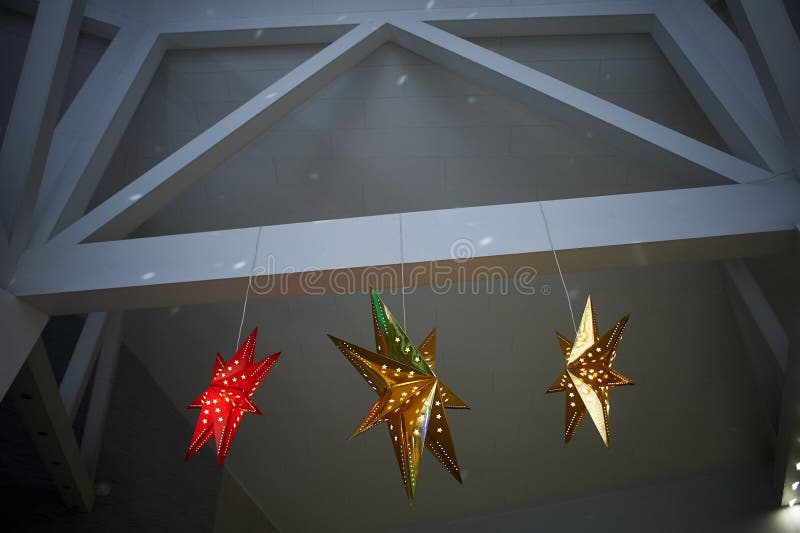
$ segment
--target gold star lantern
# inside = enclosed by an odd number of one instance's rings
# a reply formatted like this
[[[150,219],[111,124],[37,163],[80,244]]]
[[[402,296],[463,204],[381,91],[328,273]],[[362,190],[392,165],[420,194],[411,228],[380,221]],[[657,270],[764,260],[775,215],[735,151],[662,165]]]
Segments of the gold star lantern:
[[[351,438],[383,422],[387,425],[409,502],[413,501],[423,447],[427,448],[449,473],[458,481],[462,481],[447,419],[445,408],[469,408],[466,404],[444,385],[435,374],[435,328],[417,349],[373,289],[371,293],[373,322],[376,348],[374,352],[329,335],[334,343],[377,394],[379,398],[366,417],[352,434]]]
[[[559,333],[556,333],[566,364],[566,369],[546,392],[564,392],[566,409],[565,428],[565,443],[569,442],[581,421],[588,412],[606,446],[609,446],[609,388],[634,384],[630,379],[611,369],[624,328],[628,320],[628,314],[619,320],[613,328],[600,337],[598,331],[593,305],[589,295],[574,344]]]

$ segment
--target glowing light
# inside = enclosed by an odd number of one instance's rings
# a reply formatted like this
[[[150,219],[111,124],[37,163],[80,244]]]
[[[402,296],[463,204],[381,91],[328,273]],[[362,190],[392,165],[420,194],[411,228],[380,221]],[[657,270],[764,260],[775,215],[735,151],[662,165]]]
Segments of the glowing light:
[[[397,80],[397,85],[400,86],[404,85],[407,79],[407,74],[402,74]]]
[[[795,491],[797,490],[799,485],[800,485],[800,482],[796,481],[797,482],[792,483],[791,487],[793,491]]]
[[[566,368],[546,392],[548,393],[565,392],[569,398],[574,398],[573,383],[580,400],[570,401],[567,408],[567,426],[565,430],[565,443],[569,442],[585,414],[589,414],[606,446],[609,441],[608,413],[610,407],[607,390],[611,387],[633,384],[628,378],[610,368],[614,357],[609,356],[615,352],[628,318],[624,317],[606,334],[598,338],[594,309],[589,296],[574,343],[557,333],[558,340],[566,363]],[[603,338],[608,339],[601,345],[597,345]]]
[[[418,349],[410,340],[376,293],[372,291],[373,323],[376,342],[376,353],[331,336],[331,340],[361,374],[361,368],[372,368],[381,383],[379,387],[374,387],[380,398],[364,421],[351,436],[357,435],[383,421],[387,422],[391,438],[398,443],[398,437],[392,429],[408,427],[412,438],[406,437],[393,447],[401,470],[403,482],[409,501],[413,499],[423,448],[427,448],[449,473],[458,481],[462,480],[446,418],[440,405],[447,401],[445,407],[466,408],[466,404],[449,390],[435,375],[435,331],[431,332]],[[433,413],[437,421],[435,427],[428,431],[428,421]],[[386,369],[393,369],[397,372],[386,373]],[[425,360],[418,356],[425,353]]]
[[[155,278],[155,272],[148,272],[144,274],[141,277],[142,280],[148,280],[153,278],[154,276]]]
[[[800,462],[796,463],[796,470],[799,471],[800,471]]]
[[[485,246],[493,242],[493,237],[491,236],[487,236],[479,240],[479,245],[484,246]]]
[[[789,501],[789,507],[793,507],[797,504],[798,500],[799,499],[795,498]]]
[[[142,198],[142,194],[141,193],[137,193],[130,196],[129,195],[129,199],[132,203],[133,202],[137,201]]]
[[[190,404],[188,408],[199,408],[212,403],[219,406],[214,408],[215,417],[210,419],[202,417],[209,414],[209,409],[204,409],[198,420],[186,456],[186,460],[196,453],[213,436],[217,435],[217,453],[218,463],[222,465],[242,415],[247,412],[259,412],[249,399],[281,354],[277,353],[255,363],[253,363],[257,331],[255,328],[230,360],[236,367],[235,372],[242,371],[242,379],[231,387],[227,387],[228,383],[224,378],[226,364],[218,353],[216,357],[213,376],[210,384],[197,399]],[[220,397],[225,402],[220,402]],[[228,369],[234,368],[228,365]],[[245,376],[250,376],[248,380]]]

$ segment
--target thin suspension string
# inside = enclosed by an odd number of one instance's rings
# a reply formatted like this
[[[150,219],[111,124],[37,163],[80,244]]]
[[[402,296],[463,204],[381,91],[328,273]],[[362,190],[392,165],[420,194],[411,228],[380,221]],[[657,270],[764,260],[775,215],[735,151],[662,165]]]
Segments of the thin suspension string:
[[[403,217],[402,212],[399,216],[400,242],[401,260],[401,292],[403,320],[403,330],[406,331],[406,313],[405,298],[404,275],[404,248],[403,225]]]
[[[564,277],[552,239],[547,218],[542,207],[542,202],[538,202],[539,207],[545,226],[548,239],[557,267],[568,304],[571,318],[576,335],[578,331],[571,303],[571,299],[568,292]]]
[[[239,349],[243,325],[245,318],[248,299],[253,273],[255,269],[259,246],[263,227],[261,225],[258,230],[258,234],[253,256],[250,273],[248,279],[244,300],[239,330],[236,345],[234,348],[234,352]]]

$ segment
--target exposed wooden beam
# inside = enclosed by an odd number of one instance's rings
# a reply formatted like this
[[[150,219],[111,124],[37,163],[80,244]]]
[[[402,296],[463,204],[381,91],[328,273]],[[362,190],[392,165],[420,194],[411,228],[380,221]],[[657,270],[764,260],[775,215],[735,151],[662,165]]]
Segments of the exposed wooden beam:
[[[626,151],[662,164],[687,177],[693,177],[701,184],[718,184],[730,181],[743,183],[757,181],[770,177],[772,173],[718,150],[552,77],[430,25],[417,21],[393,22],[393,41],[463,76],[495,89],[516,100],[540,109],[573,127],[583,136],[600,138]]]
[[[660,1],[652,31],[653,37],[711,122],[735,155],[778,174],[785,172],[792,167],[791,159],[782,142],[775,123],[766,105],[762,89],[742,46],[729,29],[709,7],[697,0]]]
[[[279,119],[349,68],[353,66],[387,40],[387,31],[385,27],[365,23],[355,28],[307,60],[161,162],[52,239],[61,243],[77,243],[89,239],[97,240],[119,238],[125,236],[194,182],[242,148]]]
[[[56,0],[42,3],[38,9],[11,111],[0,154],[0,218],[9,235],[10,255],[7,261],[13,263],[28,243],[33,210],[39,190],[46,158],[59,115],[62,98],[69,74],[72,57],[80,28],[85,0]]]
[[[763,88],[775,119],[794,159],[795,168],[800,168],[800,70],[797,66],[800,62],[800,40],[781,0],[730,0],[728,4],[736,26]]]
[[[548,34],[625,33],[645,32],[649,30],[648,19],[656,10],[657,1],[649,0],[602,1],[516,6],[492,6],[449,8],[393,10],[308,14],[277,17],[261,14],[257,7],[248,11],[248,17],[212,18],[206,17],[162,23],[157,26],[158,31],[175,39],[176,46],[197,46],[195,35],[213,39],[227,47],[225,33],[236,39],[247,36],[249,41],[241,41],[243,46],[258,45],[261,38],[272,39],[264,34],[274,31],[298,30],[298,35],[292,39],[303,38],[308,30],[382,21],[415,20],[430,22],[470,37]],[[322,38],[316,42],[326,42]]]
[[[548,201],[542,203],[564,270],[587,270],[674,262],[722,259],[779,252],[789,248],[800,202],[800,184],[788,178],[771,184],[734,185]],[[53,314],[73,313],[94,309],[155,307],[239,300],[248,277],[259,228],[241,229],[64,246],[49,246],[26,253],[11,289],[16,295]],[[258,279],[260,284],[273,284],[252,297],[359,290],[372,286],[397,287],[400,257],[399,215],[377,216],[263,227],[259,248],[265,255],[255,264],[267,269]],[[521,267],[533,267],[542,274],[553,270],[552,256],[538,202],[407,213],[403,215],[406,284],[436,283],[439,279],[452,284],[460,269],[499,267],[509,277]],[[454,259],[453,247],[462,240],[475,254],[464,262]],[[52,276],[52,262],[59,262],[60,275]]]
[[[45,169],[40,198],[36,205],[31,243],[35,246],[44,244],[52,235],[78,219],[85,212],[86,208],[162,58],[165,50],[165,40],[135,25],[121,29],[105,52],[80,91],[57,126]]]

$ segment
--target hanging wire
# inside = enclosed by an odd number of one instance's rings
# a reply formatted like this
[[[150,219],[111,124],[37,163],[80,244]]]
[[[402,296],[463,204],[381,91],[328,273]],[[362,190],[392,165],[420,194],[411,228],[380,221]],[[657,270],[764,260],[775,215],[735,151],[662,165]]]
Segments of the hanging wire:
[[[549,244],[551,248],[562,284],[568,304],[572,322],[576,335],[578,331],[571,303],[571,299],[566,285],[565,280],[552,239],[547,218],[543,210],[542,202],[538,202],[539,208],[544,222]]]
[[[256,266],[256,262],[258,255],[258,251],[263,227],[261,225],[259,228],[252,261],[250,273],[248,279],[244,300],[239,330],[236,344],[234,349],[234,353],[239,348],[240,344],[242,330],[245,318],[246,311],[252,278]]]
[[[402,212],[399,216],[400,240],[401,264],[401,292],[403,320],[403,330],[406,331],[406,311],[405,302],[404,269],[404,249],[403,226],[403,217]]]

